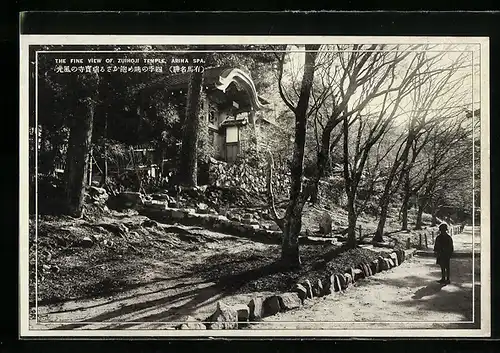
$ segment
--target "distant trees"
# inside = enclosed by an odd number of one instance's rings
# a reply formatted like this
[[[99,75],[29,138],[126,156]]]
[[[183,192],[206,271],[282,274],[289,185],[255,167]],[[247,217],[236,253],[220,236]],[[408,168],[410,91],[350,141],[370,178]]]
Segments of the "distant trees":
[[[464,79],[469,74],[460,70],[465,68],[466,57],[463,53],[457,59],[447,63],[444,59],[447,52],[440,52],[436,53],[425,51],[416,54],[408,67],[406,77],[413,77],[408,86],[410,97],[410,112],[406,114],[407,120],[407,131],[402,133],[404,138],[399,145],[388,175],[385,182],[384,190],[379,202],[379,208],[380,212],[374,241],[382,241],[391,197],[399,190],[401,183],[405,181],[405,189],[408,184],[409,173],[422,149],[431,139],[430,133],[439,122],[438,116],[449,111],[453,111],[453,107],[463,100],[463,91],[461,91]],[[410,190],[406,189],[403,199],[403,221],[405,216]]]
[[[470,66],[470,59],[465,52],[450,60],[445,50],[435,51],[436,45],[408,45],[403,48],[383,45],[322,46],[317,55],[310,100],[306,115],[310,127],[308,139],[316,152],[315,166],[309,169],[312,174],[304,187],[304,195],[316,201],[318,184],[328,168],[332,151],[339,151],[336,147],[340,143],[348,213],[348,246],[355,246],[355,228],[357,216],[382,183],[382,191],[378,196],[378,223],[374,241],[381,241],[388,215],[389,206],[397,193],[402,190],[402,228],[407,230],[409,201],[423,186],[415,178],[416,171],[421,172],[420,155],[433,139],[431,132],[441,124],[439,117],[456,112],[457,106],[462,106],[467,94],[462,87],[470,73],[465,68]],[[297,64],[291,53],[288,59],[288,73],[285,68],[287,55],[282,53],[278,73],[279,93],[286,106],[293,112],[299,91],[301,69],[292,66]],[[357,197],[360,185],[364,191],[364,199],[361,203]]]

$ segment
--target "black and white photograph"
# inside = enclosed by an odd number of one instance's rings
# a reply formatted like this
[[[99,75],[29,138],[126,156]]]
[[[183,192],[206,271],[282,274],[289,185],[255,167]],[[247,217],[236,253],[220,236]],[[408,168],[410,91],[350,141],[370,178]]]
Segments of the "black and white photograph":
[[[143,36],[51,36],[21,35],[20,198],[20,225],[21,335],[26,336],[185,336],[196,337],[237,336],[484,337],[490,335],[489,92],[488,38],[481,37]]]

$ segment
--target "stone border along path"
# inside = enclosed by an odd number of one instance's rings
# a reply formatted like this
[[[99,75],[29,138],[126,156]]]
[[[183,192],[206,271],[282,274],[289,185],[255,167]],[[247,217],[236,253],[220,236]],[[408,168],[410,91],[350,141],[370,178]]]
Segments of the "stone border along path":
[[[252,322],[256,322],[265,317],[273,316],[278,313],[300,308],[306,300],[315,297],[321,297],[345,290],[353,283],[380,272],[390,270],[415,255],[416,249],[404,250],[400,249],[392,252],[385,258],[381,256],[369,263],[361,263],[355,268],[346,269],[344,273],[331,274],[323,283],[320,279],[313,284],[308,280],[296,284],[292,291],[266,297],[256,297],[251,300],[248,305],[242,304],[231,306],[219,301],[215,312],[204,321],[200,321],[193,317],[188,316],[185,323],[175,326],[176,329],[184,330],[227,329],[236,329],[244,327]]]
[[[196,213],[195,209],[184,209],[168,207],[166,203],[156,201],[146,201],[143,206],[137,209],[139,214],[161,223],[176,223],[189,226],[197,225],[213,231],[227,234],[250,239],[254,241],[269,244],[281,244],[281,231],[265,229],[256,224],[251,224],[230,220],[225,216],[217,214],[206,214]],[[336,239],[330,238],[323,239],[319,238],[300,237],[300,243],[305,245],[312,244],[317,244],[334,243]]]

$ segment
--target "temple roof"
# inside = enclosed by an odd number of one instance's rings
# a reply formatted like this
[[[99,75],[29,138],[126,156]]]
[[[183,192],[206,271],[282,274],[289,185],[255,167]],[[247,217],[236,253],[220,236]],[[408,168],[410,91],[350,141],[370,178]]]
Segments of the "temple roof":
[[[203,78],[203,85],[205,90],[212,91],[218,90],[229,95],[229,91],[235,93],[241,97],[241,92],[244,92],[248,102],[254,110],[262,110],[269,102],[258,94],[251,76],[240,69],[232,67],[216,67],[204,69]],[[164,88],[171,91],[187,89],[189,80],[190,73],[184,73],[171,75],[152,85],[146,88]]]

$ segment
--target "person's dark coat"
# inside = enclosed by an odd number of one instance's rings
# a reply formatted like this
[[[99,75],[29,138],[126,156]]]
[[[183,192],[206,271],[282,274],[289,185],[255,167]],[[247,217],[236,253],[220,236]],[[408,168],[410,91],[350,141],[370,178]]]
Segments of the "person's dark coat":
[[[453,241],[450,235],[446,233],[440,233],[435,240],[434,251],[436,254],[437,260],[437,264],[441,264],[441,260],[449,260],[454,252]]]

